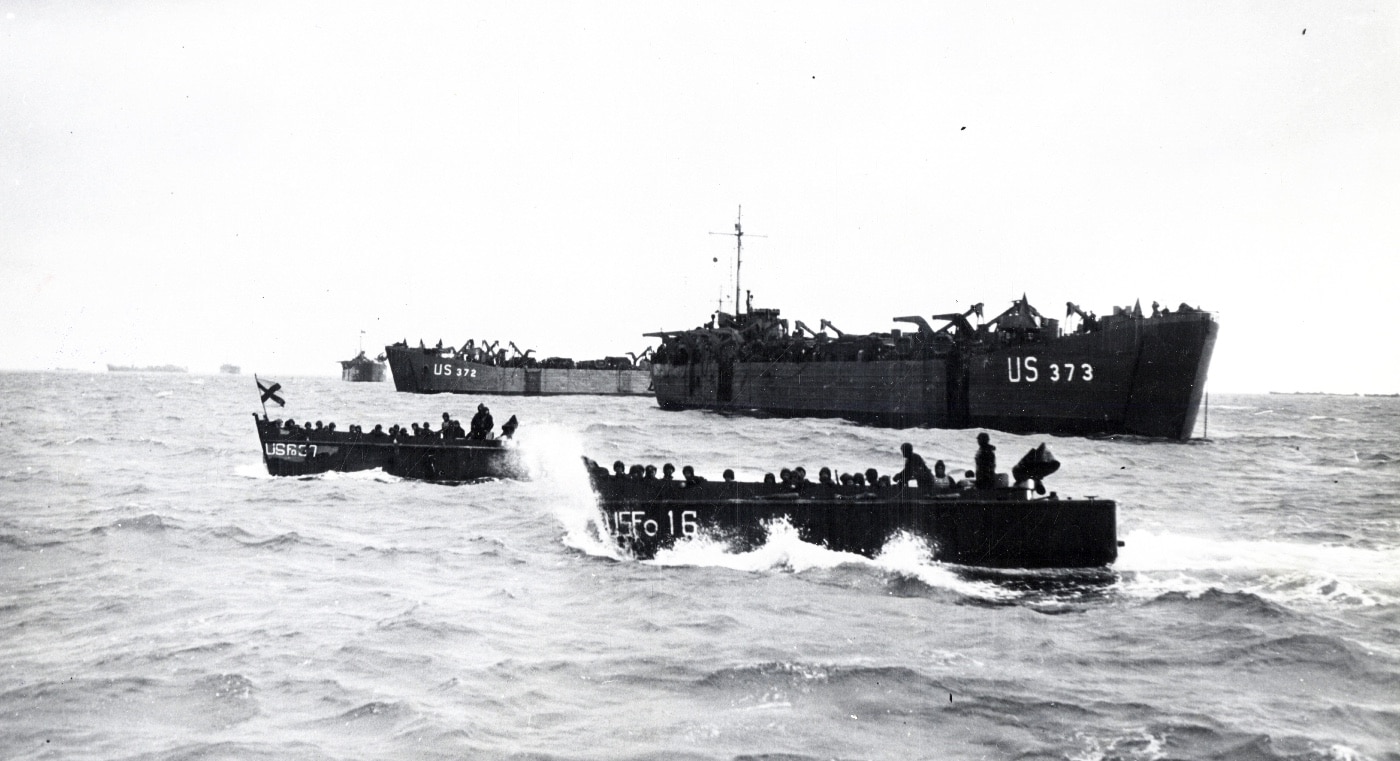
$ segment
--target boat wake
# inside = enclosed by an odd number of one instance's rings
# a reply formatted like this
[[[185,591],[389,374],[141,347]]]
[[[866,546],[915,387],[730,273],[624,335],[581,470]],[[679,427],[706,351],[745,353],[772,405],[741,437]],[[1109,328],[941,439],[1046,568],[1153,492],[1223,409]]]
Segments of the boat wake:
[[[589,555],[617,559],[622,556],[603,528],[597,502],[582,464],[583,440],[577,432],[564,427],[547,424],[530,428],[528,432],[522,431],[517,443],[519,456],[531,479],[526,487],[538,492],[542,503],[547,504],[564,528],[563,542],[566,546]]]
[[[377,468],[368,470],[343,472],[335,471],[298,477],[298,480],[353,481],[388,483],[397,483],[405,480],[387,473]],[[496,479],[479,479],[485,481]]]
[[[767,539],[763,544],[747,551],[735,551],[728,541],[703,534],[659,551],[654,559],[642,561],[647,564],[670,567],[679,566],[714,567],[756,573],[775,571],[800,574],[811,571],[832,569],[844,565],[862,566],[891,576],[914,579],[930,588],[950,591],[963,596],[992,601],[1003,601],[1017,597],[1016,593],[989,581],[972,580],[960,575],[956,568],[931,561],[931,550],[922,538],[902,533],[892,538],[874,559],[857,554],[835,551],[803,541],[796,530],[785,519],[766,524]]]
[[[385,473],[381,468],[361,471],[329,471],[322,473],[297,476],[294,480],[303,481],[355,481],[389,483],[398,483],[405,479]],[[234,466],[234,474],[241,478],[260,480],[293,480],[287,477],[270,475],[263,463],[245,463]],[[485,478],[480,481],[489,481],[497,479]]]
[[[1245,593],[1281,605],[1367,607],[1397,603],[1390,593],[1377,589],[1400,563],[1400,549],[1367,549],[1335,545],[1319,545],[1267,540],[1210,540],[1194,536],[1131,531],[1115,568],[1123,574],[1119,590],[1130,596],[1149,599],[1173,593],[1197,596],[1208,592]]]
[[[260,480],[273,480],[275,477],[269,474],[265,466],[260,462],[237,464],[234,469],[234,474],[240,478]]]

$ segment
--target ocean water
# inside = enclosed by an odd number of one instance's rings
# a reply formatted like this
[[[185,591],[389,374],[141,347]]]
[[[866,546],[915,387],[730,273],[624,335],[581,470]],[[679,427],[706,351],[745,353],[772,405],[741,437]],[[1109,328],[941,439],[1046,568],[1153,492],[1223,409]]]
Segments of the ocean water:
[[[691,465],[713,478],[726,466],[749,478],[784,467],[897,470],[902,440],[959,470],[971,467],[975,431],[880,430],[832,420],[770,420],[660,411],[650,399],[424,397],[327,378],[280,378],[289,406],[274,416],[364,425],[437,421],[445,410],[468,420],[477,401],[488,401],[498,422],[515,413],[534,479],[440,487],[373,473],[279,480],[265,475],[250,415],[259,409],[251,376],[0,372],[0,758],[18,759],[1400,759],[1400,398],[1212,395],[1205,442],[992,435],[1005,469],[1027,449],[1046,440],[1064,466],[1047,484],[1062,495],[1116,498],[1123,548],[1112,579],[1092,585],[1054,576],[981,578],[929,562],[916,542],[894,540],[877,560],[830,552],[781,533],[747,554],[699,541],[645,563],[619,557],[596,535],[595,509],[577,458]]]

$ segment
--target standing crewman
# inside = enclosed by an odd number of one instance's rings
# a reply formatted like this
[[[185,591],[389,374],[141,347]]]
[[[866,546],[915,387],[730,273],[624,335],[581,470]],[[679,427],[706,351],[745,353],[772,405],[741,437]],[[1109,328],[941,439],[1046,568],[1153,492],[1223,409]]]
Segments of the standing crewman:
[[[901,445],[901,452],[905,459],[905,465],[903,470],[895,476],[895,481],[903,483],[907,486],[910,481],[917,481],[921,493],[927,493],[931,490],[933,482],[933,475],[920,455],[914,452],[912,444],[906,442]]]
[[[482,440],[489,438],[494,424],[493,420],[489,412],[489,408],[484,404],[479,404],[477,413],[473,418],[471,422],[469,437],[473,439]]]
[[[982,432],[977,437],[979,447],[975,457],[975,487],[980,488],[994,488],[996,484],[996,462],[995,447],[990,444],[990,439],[988,433]]]

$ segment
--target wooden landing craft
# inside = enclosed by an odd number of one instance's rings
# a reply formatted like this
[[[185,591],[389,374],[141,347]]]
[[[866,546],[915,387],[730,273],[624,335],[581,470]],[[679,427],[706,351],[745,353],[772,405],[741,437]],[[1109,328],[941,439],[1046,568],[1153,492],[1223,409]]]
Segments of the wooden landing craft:
[[[723,481],[691,482],[613,474],[584,458],[608,531],[623,549],[639,558],[649,558],[681,541],[702,536],[723,541],[739,552],[762,545],[776,523],[788,523],[804,542],[875,558],[891,539],[902,533],[925,540],[935,561],[965,566],[1005,569],[1093,569],[1109,567],[1117,558],[1116,502],[1099,498],[1073,499],[1038,495],[1027,481],[1018,486],[958,489],[938,492],[900,484],[855,487],[836,484],[794,484]]]

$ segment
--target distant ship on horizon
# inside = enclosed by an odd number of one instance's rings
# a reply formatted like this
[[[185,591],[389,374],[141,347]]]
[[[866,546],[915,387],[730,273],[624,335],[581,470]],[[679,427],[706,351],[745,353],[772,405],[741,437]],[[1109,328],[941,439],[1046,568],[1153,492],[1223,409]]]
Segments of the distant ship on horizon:
[[[370,359],[366,354],[363,347],[364,330],[361,330],[359,352],[355,357],[349,360],[340,361],[342,368],[342,380],[349,382],[383,382],[386,378],[386,357],[382,354],[374,359]]]
[[[383,382],[386,376],[385,372],[386,366],[383,356],[372,360],[361,350],[355,358],[339,362],[342,366],[342,380],[352,382]]]
[[[223,364],[220,368],[220,374],[240,375],[241,369],[238,365],[228,364]]]
[[[188,372],[187,368],[170,364],[154,366],[143,366],[115,365],[110,363],[106,365],[109,372],[149,372],[172,373],[184,373]]]

